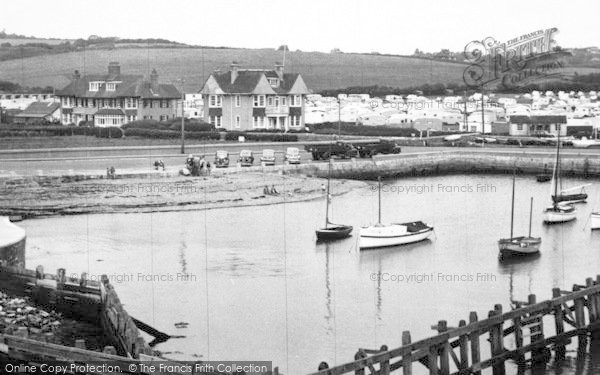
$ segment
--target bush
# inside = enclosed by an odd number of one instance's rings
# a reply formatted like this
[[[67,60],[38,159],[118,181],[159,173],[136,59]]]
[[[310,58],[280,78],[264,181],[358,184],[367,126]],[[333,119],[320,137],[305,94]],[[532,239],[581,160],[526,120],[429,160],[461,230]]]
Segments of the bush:
[[[412,128],[404,128],[385,126],[371,126],[357,125],[350,123],[342,123],[339,127],[337,123],[325,123],[321,124],[316,124],[311,126],[312,131],[317,134],[337,134],[338,130],[342,134],[347,135],[370,136],[386,136],[409,137],[413,134],[419,134],[419,132]]]
[[[96,137],[103,138],[121,138],[125,135],[122,129],[118,127],[99,127],[94,129]]]
[[[165,122],[161,122],[154,120],[136,120],[138,121],[133,121],[123,125],[122,128],[125,129],[135,128],[138,129],[154,129],[152,130],[160,129],[167,130],[171,123]]]
[[[186,119],[185,122],[185,130],[188,131],[207,132],[211,131],[215,131],[215,127],[208,123],[202,121]],[[169,128],[171,130],[179,130],[180,132],[181,126],[181,118],[171,121]]]
[[[130,128],[125,130],[125,136],[134,136],[155,139],[170,139],[179,138],[181,135],[181,131],[158,129]],[[185,131],[185,139],[210,140],[220,140],[220,133],[212,131],[204,132],[189,132]]]
[[[260,133],[252,132],[254,133],[239,132],[236,131],[232,132],[226,132],[225,140],[233,141],[237,141],[239,136],[244,136],[246,141],[251,141],[274,142],[294,142],[298,141],[298,136],[293,134],[279,133]]]

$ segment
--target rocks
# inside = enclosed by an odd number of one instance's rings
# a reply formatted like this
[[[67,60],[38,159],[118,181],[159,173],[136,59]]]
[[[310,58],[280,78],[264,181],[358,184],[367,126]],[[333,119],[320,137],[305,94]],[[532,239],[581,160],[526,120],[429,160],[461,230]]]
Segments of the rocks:
[[[39,335],[47,333],[53,333],[61,324],[62,315],[54,312],[47,312],[36,307],[30,302],[28,298],[12,298],[0,291],[0,332],[6,334],[13,334],[18,331],[22,332],[24,327],[30,335]]]

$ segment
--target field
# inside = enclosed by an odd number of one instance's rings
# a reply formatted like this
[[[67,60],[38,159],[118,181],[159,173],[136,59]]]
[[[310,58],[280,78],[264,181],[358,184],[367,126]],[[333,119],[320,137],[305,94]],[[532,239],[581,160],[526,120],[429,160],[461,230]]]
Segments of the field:
[[[240,62],[242,68],[273,68],[274,63],[282,60],[282,53],[271,49],[211,49],[189,48],[117,48],[110,50],[92,50],[31,57],[23,59],[2,61],[0,65],[3,80],[11,81],[26,86],[52,86],[61,88],[68,84],[69,78],[76,69],[84,74],[105,72],[110,61],[120,61],[122,72],[132,74],[146,74],[153,68],[157,69],[160,81],[176,83],[177,78],[185,77],[185,92],[198,92],[207,76],[216,69],[227,70],[232,61]],[[314,52],[288,52],[285,63],[287,72],[297,72],[302,74],[309,88],[315,91],[353,86],[382,85],[397,87],[406,87],[428,83],[442,83],[461,82],[464,65],[446,62],[437,62],[414,58],[371,55],[333,54]]]

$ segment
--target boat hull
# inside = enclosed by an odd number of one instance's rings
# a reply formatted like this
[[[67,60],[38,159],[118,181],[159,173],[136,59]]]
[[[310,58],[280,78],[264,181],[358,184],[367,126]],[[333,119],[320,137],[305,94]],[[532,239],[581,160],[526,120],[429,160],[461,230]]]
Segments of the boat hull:
[[[541,242],[541,238],[527,237],[517,237],[515,238],[502,239],[498,241],[498,245],[501,257],[512,256],[518,256],[529,255],[538,253],[540,248]]]
[[[561,223],[568,222],[576,219],[577,212],[574,208],[564,209],[559,209],[549,208],[544,211],[543,218],[544,223],[548,224]]]
[[[395,224],[380,226],[374,226],[361,229],[359,241],[359,249],[368,249],[395,246],[419,242],[428,238],[433,231],[433,227],[429,227],[422,223],[418,230],[406,230],[409,228],[406,226],[414,223],[405,223],[401,224]]]
[[[600,229],[600,212],[593,212],[591,215],[590,223],[590,227],[593,231],[594,230]]]
[[[352,226],[342,225],[338,225],[340,226],[335,226],[323,228],[316,230],[317,241],[329,241],[341,239],[349,237],[351,232],[352,232],[353,228]]]
[[[577,194],[563,194],[556,196],[552,195],[552,199],[554,203],[578,203],[585,202],[588,197],[589,196],[585,193],[581,193]]]

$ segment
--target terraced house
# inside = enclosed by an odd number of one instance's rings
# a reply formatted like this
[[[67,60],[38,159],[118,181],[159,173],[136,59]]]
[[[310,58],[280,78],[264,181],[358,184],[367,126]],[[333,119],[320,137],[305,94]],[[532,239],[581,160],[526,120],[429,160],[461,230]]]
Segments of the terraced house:
[[[173,84],[159,84],[156,70],[152,71],[148,80],[142,75],[129,75],[121,74],[119,62],[110,62],[107,74],[97,74],[82,76],[76,71],[70,84],[55,94],[61,102],[61,124],[79,124],[83,121],[90,121],[96,126],[104,127],[109,126],[120,126],[128,122],[144,119],[149,119],[161,121],[181,116],[181,93]]]
[[[284,73],[284,66],[276,63],[275,70],[247,69],[241,70],[235,61],[228,72],[214,72],[208,78],[200,92],[203,96],[204,106],[204,120],[219,128],[231,130],[274,129],[290,130],[304,128],[304,100],[306,95],[310,93],[300,74]]]

